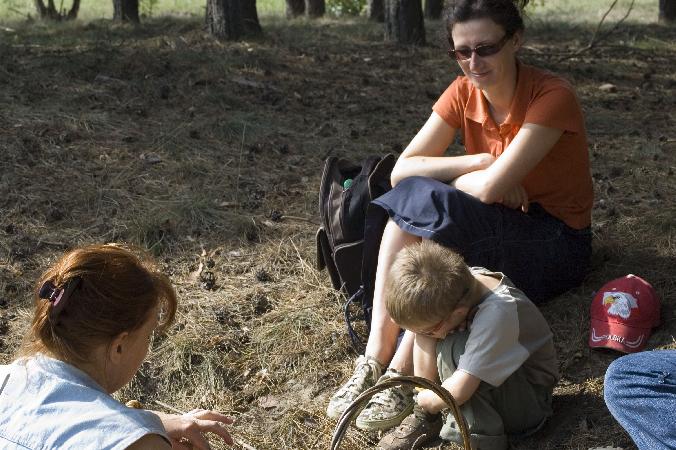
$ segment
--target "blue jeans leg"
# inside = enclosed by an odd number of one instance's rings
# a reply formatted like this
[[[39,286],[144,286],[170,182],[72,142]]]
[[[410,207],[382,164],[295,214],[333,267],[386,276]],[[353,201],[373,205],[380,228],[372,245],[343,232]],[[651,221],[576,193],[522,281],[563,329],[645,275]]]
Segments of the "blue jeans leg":
[[[666,350],[635,353],[618,358],[608,368],[605,376],[604,395],[607,406],[613,416],[629,434],[640,450],[661,450],[676,449],[676,350]]]

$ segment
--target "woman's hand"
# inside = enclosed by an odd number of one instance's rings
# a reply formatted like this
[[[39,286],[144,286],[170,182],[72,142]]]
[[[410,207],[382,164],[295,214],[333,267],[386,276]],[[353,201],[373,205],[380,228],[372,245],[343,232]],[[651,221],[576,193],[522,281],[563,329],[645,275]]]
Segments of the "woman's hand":
[[[495,156],[489,153],[480,153],[472,155],[476,160],[476,170],[481,170],[486,169],[492,165],[496,160]]]
[[[528,213],[528,196],[523,186],[519,184],[514,187],[506,192],[502,199],[500,203],[509,208],[514,209],[520,208],[524,213]]]
[[[195,409],[185,414],[179,415],[174,414],[156,413],[160,418],[164,427],[172,442],[172,449],[177,450],[187,450],[191,449],[208,450],[211,448],[208,441],[203,433],[212,433],[218,435],[227,445],[233,445],[234,441],[225,426],[233,423],[233,419],[215,411],[200,409]]]

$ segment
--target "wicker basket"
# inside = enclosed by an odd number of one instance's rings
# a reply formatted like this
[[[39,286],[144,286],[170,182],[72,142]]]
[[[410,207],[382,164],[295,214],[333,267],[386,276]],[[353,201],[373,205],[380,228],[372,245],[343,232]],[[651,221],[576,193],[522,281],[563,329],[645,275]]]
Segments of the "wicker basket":
[[[450,408],[454,418],[459,427],[459,430],[463,440],[463,446],[465,450],[471,450],[469,435],[466,423],[455,401],[450,393],[442,387],[424,378],[413,376],[394,376],[376,384],[376,385],[365,391],[351,403],[339,419],[332,438],[330,449],[337,450],[346,432],[349,425],[357,414],[362,410],[373,395],[388,388],[396,386],[410,385],[431,390],[441,397]]]

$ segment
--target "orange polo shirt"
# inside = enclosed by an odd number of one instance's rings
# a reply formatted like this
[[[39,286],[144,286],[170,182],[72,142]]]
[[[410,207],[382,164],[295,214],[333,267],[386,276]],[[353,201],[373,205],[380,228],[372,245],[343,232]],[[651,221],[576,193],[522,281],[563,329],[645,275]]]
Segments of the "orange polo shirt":
[[[552,215],[563,221],[572,228],[581,229],[590,226],[593,201],[593,191],[584,119],[573,87],[563,78],[517,61],[517,85],[508,116],[498,127],[490,114],[487,101],[481,90],[477,88],[464,76],[460,76],[446,89],[432,109],[452,127],[461,131],[467,154],[490,153],[497,158],[502,154],[525,122],[563,130],[563,135],[543,159],[522,181],[530,202],[537,202]]]

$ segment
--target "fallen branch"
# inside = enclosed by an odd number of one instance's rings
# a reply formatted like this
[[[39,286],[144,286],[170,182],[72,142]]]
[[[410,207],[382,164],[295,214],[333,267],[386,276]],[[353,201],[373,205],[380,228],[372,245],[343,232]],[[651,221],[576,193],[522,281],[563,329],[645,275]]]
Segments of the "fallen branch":
[[[608,15],[615,7],[619,0],[614,0],[608,9],[603,15],[594,32],[588,45],[570,54],[561,57],[557,62],[561,62],[579,55],[592,49],[600,42],[604,40],[612,33],[626,20],[633,8],[635,0],[632,0],[624,16],[612,27],[599,37],[599,32],[604,22]]]
[[[299,221],[307,222],[314,225],[319,225],[319,223],[312,219],[303,217],[287,215],[282,215],[281,217],[280,215],[280,220],[284,220]]]

